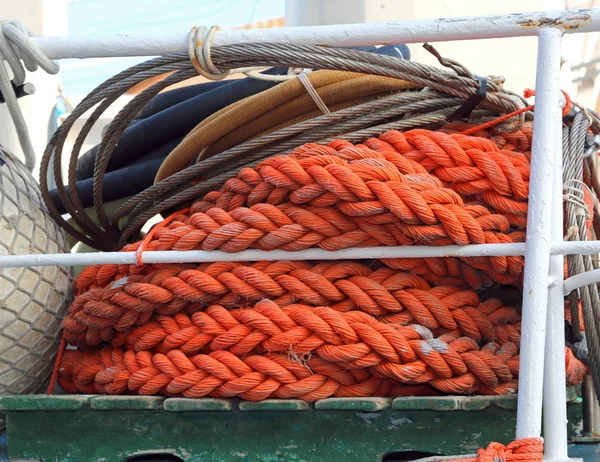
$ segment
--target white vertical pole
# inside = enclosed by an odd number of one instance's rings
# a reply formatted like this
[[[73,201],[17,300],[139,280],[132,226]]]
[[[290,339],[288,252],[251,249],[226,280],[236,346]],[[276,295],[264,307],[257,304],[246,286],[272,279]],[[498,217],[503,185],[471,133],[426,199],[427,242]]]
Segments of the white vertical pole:
[[[565,353],[564,310],[564,286],[563,282],[564,260],[564,255],[553,255],[550,260],[550,272],[551,284],[549,291],[545,355],[543,397],[543,425],[545,440],[545,458],[550,461],[556,462],[568,460],[566,395]],[[563,218],[562,187],[563,183],[562,134],[562,128],[559,124],[556,134],[556,154],[554,160],[554,172],[551,239],[553,244],[563,242]]]
[[[551,251],[552,223],[549,219],[552,215],[554,172],[555,161],[560,154],[557,150],[557,132],[560,128],[561,119],[560,66],[562,31],[554,28],[540,29],[538,46],[535,111],[537,116],[535,121],[532,150],[530,187],[528,208],[526,249],[525,258],[521,347],[520,358],[519,393],[516,438],[539,437],[541,432],[545,337],[547,312],[549,271]]]

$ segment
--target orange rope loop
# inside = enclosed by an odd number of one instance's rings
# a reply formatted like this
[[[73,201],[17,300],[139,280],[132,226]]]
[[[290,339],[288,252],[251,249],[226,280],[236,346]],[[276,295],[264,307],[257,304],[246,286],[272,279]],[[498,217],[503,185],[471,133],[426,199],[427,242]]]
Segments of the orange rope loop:
[[[136,252],[136,263],[139,267],[143,265],[143,254],[147,249],[148,245],[151,241],[156,233],[161,229],[177,218],[180,218],[189,211],[189,208],[177,211],[154,226],[152,228],[140,243],[139,247]]]

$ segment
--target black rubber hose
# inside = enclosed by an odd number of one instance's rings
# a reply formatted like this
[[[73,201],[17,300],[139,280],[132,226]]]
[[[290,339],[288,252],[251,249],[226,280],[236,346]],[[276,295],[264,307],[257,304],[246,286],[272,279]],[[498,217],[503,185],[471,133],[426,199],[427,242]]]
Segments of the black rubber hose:
[[[132,165],[106,173],[104,177],[103,200],[105,203],[134,195],[143,191],[153,184],[154,178],[158,169],[164,160],[164,157],[158,157],[141,163]],[[86,208],[93,206],[93,178],[89,178],[77,182],[77,187],[82,204]],[[64,214],[66,211],[56,189],[52,189],[49,194],[59,213]],[[67,195],[70,187],[66,187]]]
[[[131,163],[142,154],[175,138],[185,135],[204,119],[221,109],[235,102],[275,86],[279,83],[249,78],[245,78],[220,86],[174,105],[128,127],[120,139],[108,165],[107,171],[112,171]],[[95,159],[98,146],[95,146],[80,157],[78,161],[76,179],[81,180],[93,177]],[[287,68],[274,68],[264,72],[268,74],[280,74],[285,73]]]
[[[180,119],[190,110],[197,109],[196,115],[206,117],[217,111],[220,107],[209,113],[216,105],[209,98],[217,99],[216,104],[224,107],[234,101],[229,99],[256,89],[256,84],[249,87],[246,84],[261,82],[253,79],[242,79],[235,81],[209,82],[176,89],[157,95],[144,108],[137,119],[130,125],[120,140],[115,153],[131,148],[126,159],[122,157],[119,162],[120,167],[108,171],[104,179],[103,201],[107,202],[138,193],[152,185],[160,164],[156,159],[162,160],[180,143],[183,138],[200,120],[196,119],[177,136],[177,127],[181,128]],[[96,146],[79,158],[77,170],[78,188],[82,203],[86,208],[93,205],[92,190],[92,179],[96,150]],[[355,47],[358,49],[384,55],[410,59],[410,51],[406,45],[388,45],[381,47]],[[157,133],[145,131],[154,129],[159,134],[164,134],[172,138],[156,147],[148,139],[157,139]],[[64,209],[58,198],[56,191],[50,191],[51,196],[60,212],[64,214]],[[287,68],[274,68],[263,72],[269,74],[280,74],[285,72]],[[81,178],[80,173],[91,160],[89,177]],[[130,185],[126,180],[129,174],[139,175]],[[141,150],[149,144],[153,145],[146,151]],[[129,170],[128,166],[136,166],[135,170]],[[223,104],[223,100],[228,100],[228,104]],[[114,153],[111,162],[116,158]]]
[[[182,87],[160,93],[156,96],[140,111],[136,117],[136,121],[141,119],[145,119],[166,109],[187,100],[212,90],[234,82],[233,80],[223,80],[221,81],[206,82]]]
[[[378,54],[401,58],[406,60],[410,60],[411,56],[410,50],[407,45],[403,44],[395,44],[393,45],[389,45],[383,46],[377,49],[376,53]]]
[[[233,81],[209,82],[176,89],[159,94],[150,101],[125,131],[113,153],[106,172],[108,172],[136,163],[136,159],[155,146],[163,144],[176,137],[183,136],[208,116],[234,102],[272,87],[278,83],[259,81],[249,78]],[[378,47],[373,46],[354,47],[354,49],[410,60],[410,49],[403,43]],[[79,157],[76,173],[77,181],[93,177],[97,145]],[[285,73],[288,68],[271,68],[262,73],[271,75]]]
[[[157,147],[145,153],[144,153],[126,166],[121,168],[124,168],[130,165],[136,165],[141,164],[154,159],[158,158],[165,159],[168,155],[183,140],[184,136],[182,136],[173,139],[163,145]]]

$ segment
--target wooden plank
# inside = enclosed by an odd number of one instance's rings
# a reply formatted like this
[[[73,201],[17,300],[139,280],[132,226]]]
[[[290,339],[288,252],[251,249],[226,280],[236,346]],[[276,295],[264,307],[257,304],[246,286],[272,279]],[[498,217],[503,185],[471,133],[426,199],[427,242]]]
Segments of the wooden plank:
[[[82,408],[87,407],[93,397],[92,395],[9,395],[0,397],[0,410],[11,411],[32,411],[36,410],[51,411],[77,410]]]
[[[395,398],[392,403],[392,409],[397,410],[409,410],[413,411],[424,410],[447,411],[452,411],[460,409],[460,397],[446,396],[437,397],[403,397]]]

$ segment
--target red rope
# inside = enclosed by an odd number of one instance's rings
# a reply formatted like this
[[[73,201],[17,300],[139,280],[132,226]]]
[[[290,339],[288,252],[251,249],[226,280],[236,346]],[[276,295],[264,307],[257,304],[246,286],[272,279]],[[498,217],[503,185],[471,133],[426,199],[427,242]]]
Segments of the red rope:
[[[55,359],[52,373],[49,384],[47,390],[47,394],[52,394],[59,375],[59,371],[61,366],[64,354],[67,346],[67,342],[64,336],[64,331],[61,335],[61,338],[56,358]]]
[[[474,127],[461,132],[465,135],[471,135],[483,130],[493,127],[507,120],[526,112],[534,110],[535,105],[531,105],[502,116],[489,122]],[[565,91],[561,90],[565,99],[565,104],[562,110],[562,117],[565,117],[570,111],[572,107],[572,101],[569,95]],[[524,94],[525,98],[529,98],[536,95],[535,90],[529,89],[525,89]]]
[[[143,252],[145,252],[149,244],[152,240],[158,231],[159,231],[170,223],[177,218],[189,212],[189,208],[187,208],[176,212],[172,214],[154,226],[152,228],[140,243],[139,247],[136,252],[136,263],[139,267],[143,265]]]

